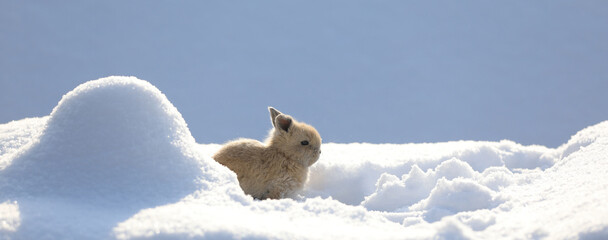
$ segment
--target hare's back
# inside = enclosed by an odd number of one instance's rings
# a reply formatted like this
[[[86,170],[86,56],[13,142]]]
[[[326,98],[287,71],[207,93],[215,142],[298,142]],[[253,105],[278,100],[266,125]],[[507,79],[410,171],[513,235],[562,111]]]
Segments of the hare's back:
[[[213,157],[216,161],[228,167],[234,171],[233,167],[239,167],[236,165],[246,165],[251,164],[258,161],[265,147],[261,142],[251,139],[239,139],[228,143],[223,146]]]

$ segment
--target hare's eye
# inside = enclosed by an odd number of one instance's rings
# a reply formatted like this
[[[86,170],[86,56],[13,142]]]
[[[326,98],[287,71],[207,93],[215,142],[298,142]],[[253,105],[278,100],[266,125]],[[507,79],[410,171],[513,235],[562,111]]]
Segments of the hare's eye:
[[[309,142],[307,141],[301,141],[301,145],[305,145],[303,146],[309,145]]]

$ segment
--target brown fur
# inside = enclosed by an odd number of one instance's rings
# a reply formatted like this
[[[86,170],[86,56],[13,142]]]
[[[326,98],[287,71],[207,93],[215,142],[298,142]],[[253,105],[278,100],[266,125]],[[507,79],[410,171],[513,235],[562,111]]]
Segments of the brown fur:
[[[244,192],[258,199],[277,199],[291,196],[303,187],[308,175],[308,167],[315,163],[320,155],[321,138],[317,131],[312,126],[295,121],[291,116],[283,114],[270,106],[269,109],[274,128],[271,131],[265,143],[250,139],[240,139],[227,143],[212,157],[218,162],[236,173],[240,185]],[[303,145],[302,141],[308,141],[308,145]]]

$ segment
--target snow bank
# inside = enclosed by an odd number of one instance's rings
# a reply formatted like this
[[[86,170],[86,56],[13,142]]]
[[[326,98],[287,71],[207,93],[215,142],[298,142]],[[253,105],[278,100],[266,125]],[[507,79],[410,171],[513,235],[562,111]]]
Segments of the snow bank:
[[[29,239],[75,239],[206,238],[318,239],[438,239],[551,238],[575,238],[588,239],[608,237],[608,207],[604,202],[608,194],[608,121],[580,131],[561,147],[554,149],[538,146],[524,146],[510,141],[490,142],[466,141],[418,144],[324,144],[322,157],[311,169],[308,183],[298,199],[256,201],[242,193],[233,173],[209,158],[221,145],[213,144],[197,145],[179,112],[158,89],[146,82],[132,77],[111,77],[85,83],[64,96],[49,117],[22,120],[0,125],[0,238]]]
[[[89,82],[78,87],[63,97],[46,122],[42,134],[26,148],[15,154],[9,166],[4,169],[2,176],[5,182],[3,189],[9,196],[26,194],[36,196],[50,196],[78,198],[84,197],[104,204],[123,205],[145,201],[158,202],[168,202],[175,201],[201,187],[204,180],[216,179],[217,172],[205,173],[202,162],[191,149],[195,143],[181,115],[157,89],[148,83],[134,78],[110,78]]]
[[[35,239],[38,233],[43,233],[42,229],[56,229],[49,221],[68,229],[68,235],[77,235],[84,232],[97,232],[99,225],[104,226],[108,232],[118,219],[127,217],[140,209],[175,202],[197,190],[214,188],[224,181],[236,181],[230,173],[216,169],[221,167],[194,151],[196,144],[180,114],[160,91],[147,82],[133,78],[112,77],[84,83],[65,95],[47,118],[33,119],[3,125],[2,144],[2,158],[0,166],[4,166],[0,176],[0,202],[17,202],[22,219],[28,219],[29,223],[23,222],[21,228],[17,229],[17,238]],[[86,224],[93,215],[96,219],[93,224]],[[70,219],[78,219],[78,225],[74,225]],[[57,234],[66,230],[59,228]],[[65,210],[57,214],[58,209]],[[28,134],[32,137],[26,140]]]

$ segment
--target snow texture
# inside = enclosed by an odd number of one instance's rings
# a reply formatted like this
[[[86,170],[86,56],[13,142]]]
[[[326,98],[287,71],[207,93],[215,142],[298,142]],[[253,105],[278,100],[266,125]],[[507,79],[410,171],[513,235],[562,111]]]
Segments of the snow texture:
[[[566,144],[554,149],[541,146],[525,146],[506,140],[495,142],[464,141],[416,144],[324,144],[321,158],[311,169],[308,182],[298,198],[258,201],[242,193],[234,173],[209,158],[221,145],[196,143],[180,113],[155,86],[133,77],[110,77],[84,83],[65,95],[49,116],[15,121],[0,126],[0,239],[171,239],[192,238],[221,239],[539,239],[608,239],[608,205],[604,202],[608,197],[608,121],[587,128],[574,135]]]

